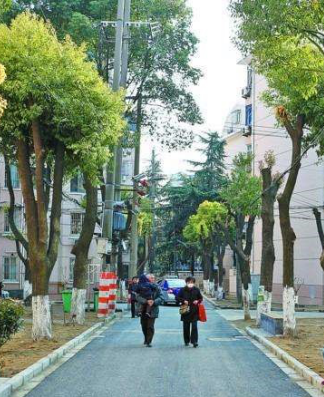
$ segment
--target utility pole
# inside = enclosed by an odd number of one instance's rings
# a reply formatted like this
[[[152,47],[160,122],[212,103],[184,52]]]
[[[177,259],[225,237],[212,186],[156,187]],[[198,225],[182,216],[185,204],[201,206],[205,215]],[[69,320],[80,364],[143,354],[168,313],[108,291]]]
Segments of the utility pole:
[[[125,0],[124,7],[123,34],[122,45],[121,66],[120,87],[126,89],[127,87],[128,66],[129,54],[130,32],[131,3],[131,0]],[[117,149],[116,161],[115,178],[115,200],[120,202],[121,198],[121,174],[123,155],[123,150],[122,145],[119,145]]]
[[[133,188],[132,213],[131,234],[130,258],[129,273],[129,279],[137,275],[138,253],[138,196],[137,191],[138,187],[138,183],[137,179],[134,179]],[[142,101],[142,96],[138,99],[137,108],[137,144],[135,148],[134,171],[134,176],[139,175],[140,171],[140,156],[141,134],[141,123]]]
[[[115,174],[117,154],[117,146],[114,151],[112,162],[106,166],[106,176],[105,197],[104,214],[103,229],[102,236],[112,242],[113,228],[113,214],[114,210],[115,188]],[[114,59],[113,91],[118,91],[120,88],[121,66],[121,61],[123,40],[124,18],[125,0],[118,0],[118,6],[116,26],[115,52]],[[107,260],[104,258],[103,268],[107,268]]]
[[[157,173],[157,169],[155,150],[154,148],[152,152],[151,165],[151,183],[150,190],[151,188],[150,196],[152,203],[152,243],[150,259],[150,271],[152,272],[154,271],[155,259],[155,255],[156,233],[156,228],[155,209],[156,189]]]

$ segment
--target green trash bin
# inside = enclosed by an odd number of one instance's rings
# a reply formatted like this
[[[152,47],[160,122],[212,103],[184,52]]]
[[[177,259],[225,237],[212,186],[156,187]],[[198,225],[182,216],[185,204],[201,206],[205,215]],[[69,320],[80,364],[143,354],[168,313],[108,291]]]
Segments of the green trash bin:
[[[99,291],[94,291],[94,312],[98,312],[98,303],[99,295]]]
[[[64,290],[66,291],[62,291],[63,309],[65,314],[66,313],[70,313],[71,311],[72,292],[72,291],[73,290]]]

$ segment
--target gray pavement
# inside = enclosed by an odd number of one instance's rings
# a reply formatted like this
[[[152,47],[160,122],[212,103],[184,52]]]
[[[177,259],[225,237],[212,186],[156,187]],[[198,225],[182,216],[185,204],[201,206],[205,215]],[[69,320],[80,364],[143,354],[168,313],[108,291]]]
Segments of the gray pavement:
[[[156,324],[157,332],[151,349],[144,347],[138,319],[131,319],[126,316],[115,324],[45,379],[29,393],[27,397],[92,397],[96,396],[109,397],[188,397],[248,397],[305,397],[310,395],[301,388],[272,361],[247,339],[243,337],[208,304],[208,323],[199,324],[200,336],[198,349],[183,346],[178,310],[174,307],[162,308],[160,317]]]

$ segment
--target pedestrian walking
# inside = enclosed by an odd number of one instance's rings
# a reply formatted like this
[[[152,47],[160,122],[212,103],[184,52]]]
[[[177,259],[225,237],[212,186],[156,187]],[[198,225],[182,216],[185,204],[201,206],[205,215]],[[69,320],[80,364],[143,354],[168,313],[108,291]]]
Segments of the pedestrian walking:
[[[131,317],[134,318],[136,317],[136,289],[138,282],[138,277],[133,277],[128,289],[129,295],[130,295],[131,311]]]
[[[196,349],[198,346],[198,331],[199,309],[199,305],[203,299],[202,295],[198,287],[194,286],[196,281],[194,277],[186,277],[186,286],[181,289],[177,297],[178,302],[181,304],[180,312],[181,314],[181,320],[183,323],[183,336],[185,345],[188,346],[190,342]]]
[[[152,343],[155,331],[155,321],[159,314],[159,307],[163,302],[162,292],[159,286],[155,283],[155,279],[154,275],[150,274],[146,276],[144,275],[140,277],[138,285],[136,289],[136,297],[137,301],[141,306],[140,312],[141,320],[141,324],[142,330],[144,337],[144,344],[148,347],[152,347]]]

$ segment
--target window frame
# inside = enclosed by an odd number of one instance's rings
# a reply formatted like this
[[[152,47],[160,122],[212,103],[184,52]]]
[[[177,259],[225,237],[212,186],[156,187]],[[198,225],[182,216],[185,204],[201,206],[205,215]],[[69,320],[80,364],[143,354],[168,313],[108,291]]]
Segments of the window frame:
[[[17,165],[12,164],[8,167],[10,167],[10,172],[11,176],[12,184],[13,189],[20,189],[21,185],[20,186],[20,182]],[[7,180],[8,176],[5,168],[5,175],[4,186],[7,190],[8,189],[8,185]]]
[[[19,283],[19,273],[18,275],[19,265],[17,259],[18,259],[16,255],[10,255],[6,254],[8,255],[3,255],[2,259],[3,267],[3,281],[6,283]],[[15,264],[14,262],[15,268],[15,274],[16,272],[15,278],[10,278],[10,277],[12,273],[10,270],[10,268],[13,264],[11,261],[14,259],[15,260]],[[9,278],[6,278],[6,266],[9,266],[8,273]],[[7,265],[5,262],[7,258],[10,261]]]
[[[70,235],[73,236],[79,236],[81,232],[84,222],[85,213],[83,212],[71,212],[70,215]],[[77,215],[78,216],[80,216],[80,221],[78,221],[78,223],[80,222],[80,227],[78,227],[77,226],[76,221],[72,219]],[[73,230],[77,230],[77,232],[73,232]],[[74,227],[77,227],[77,228],[78,229],[74,229]]]

